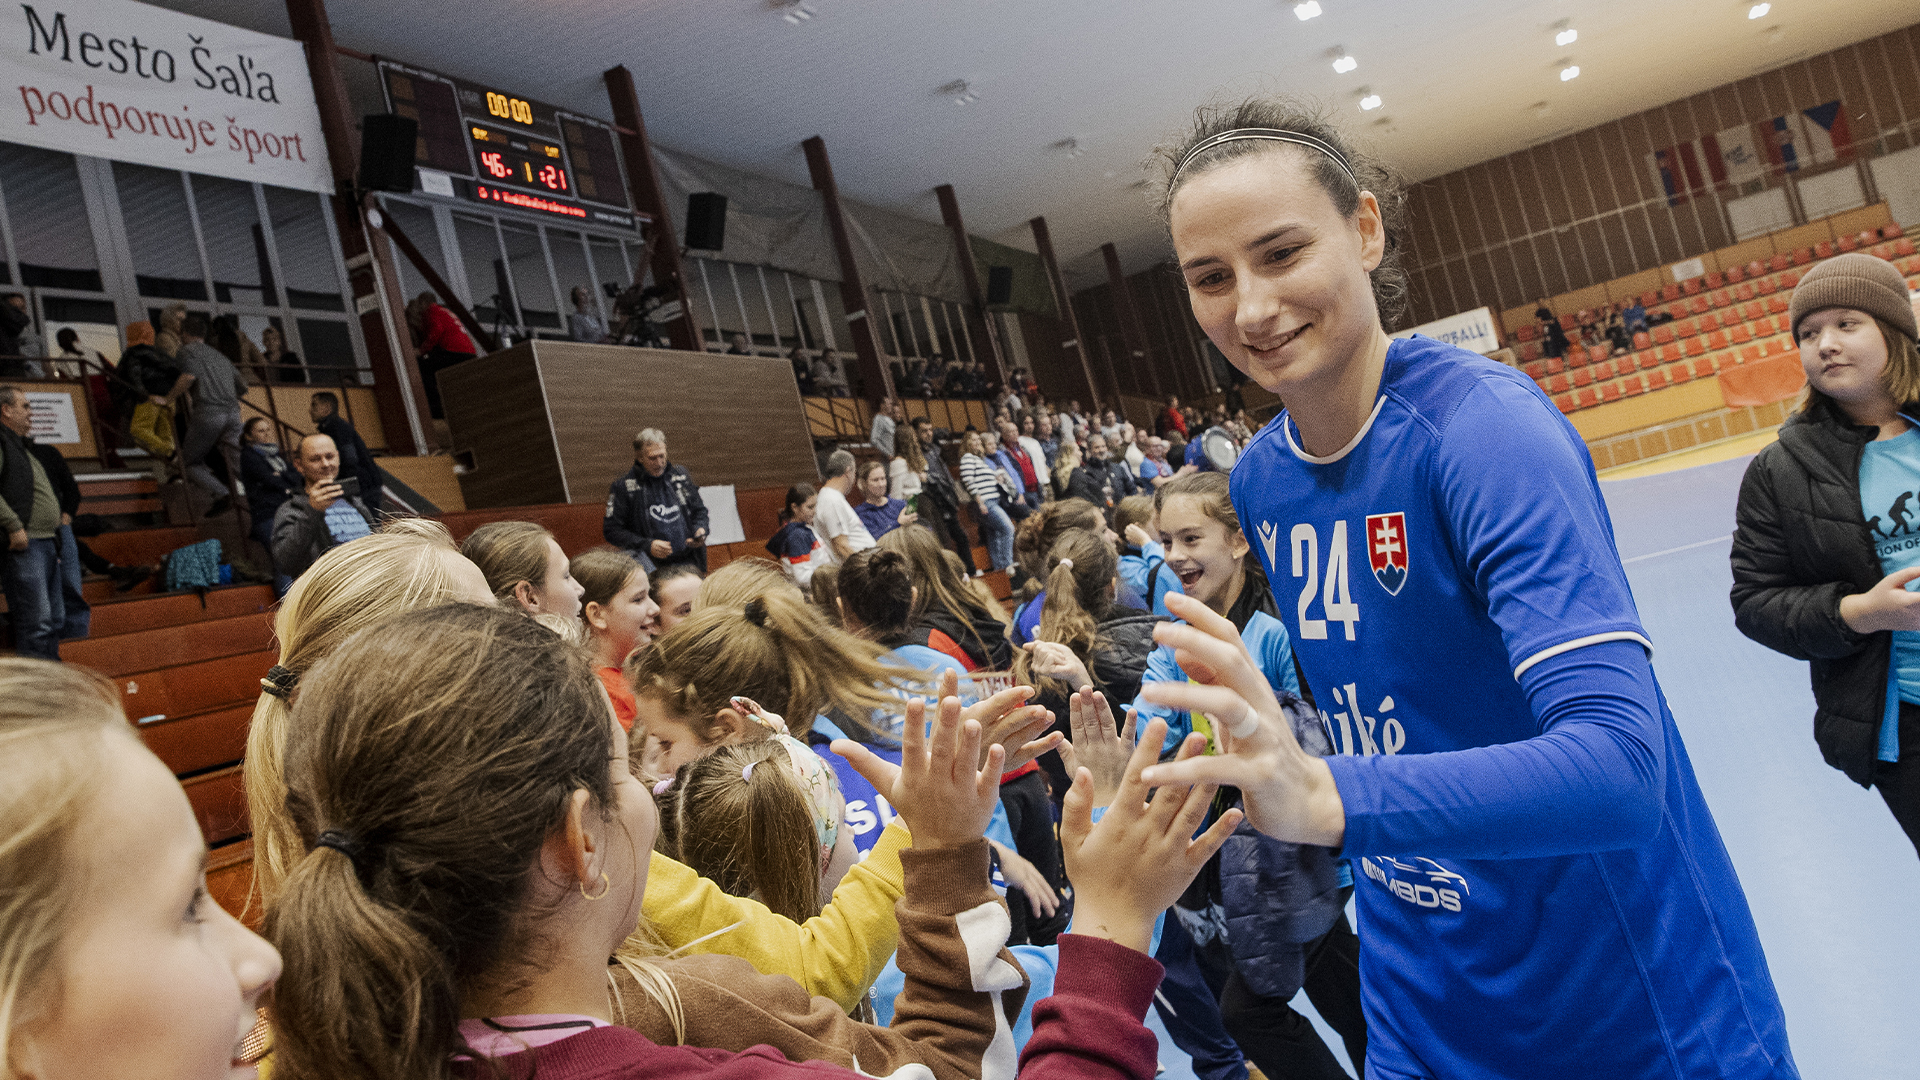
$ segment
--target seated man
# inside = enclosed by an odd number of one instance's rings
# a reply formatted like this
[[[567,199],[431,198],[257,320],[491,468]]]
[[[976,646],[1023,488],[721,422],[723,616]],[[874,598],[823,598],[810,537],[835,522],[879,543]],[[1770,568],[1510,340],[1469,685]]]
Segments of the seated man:
[[[607,542],[630,552],[650,574],[659,568],[682,563],[695,566],[704,574],[707,568],[706,539],[710,519],[698,488],[686,468],[669,463],[665,434],[655,428],[642,429],[634,441],[635,464],[629,472],[612,483],[603,521],[603,536]]]
[[[860,489],[865,499],[853,509],[875,541],[890,531],[917,522],[917,514],[909,510],[905,500],[888,497],[889,481],[887,462],[871,460],[860,468]]]
[[[371,452],[351,422],[339,415],[339,401],[336,393],[324,391],[313,394],[310,403],[310,415],[317,432],[332,439],[339,455],[339,474],[358,478],[360,486],[360,500],[365,507],[377,513],[383,505],[383,475]]]
[[[357,495],[348,495],[338,479],[340,460],[335,442],[325,434],[311,434],[302,439],[294,466],[306,482],[305,490],[291,495],[275,514],[272,533],[272,556],[276,572],[295,579],[331,548],[369,534],[373,527],[373,515]]]
[[[570,339],[577,342],[601,344],[613,343],[606,320],[593,309],[593,293],[585,286],[575,286],[570,296],[576,310],[568,315],[568,330]]]

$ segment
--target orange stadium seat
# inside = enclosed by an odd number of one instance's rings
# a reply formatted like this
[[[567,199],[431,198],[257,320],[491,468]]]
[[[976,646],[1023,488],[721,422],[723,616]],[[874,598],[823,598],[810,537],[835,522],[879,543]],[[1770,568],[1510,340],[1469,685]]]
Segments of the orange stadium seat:
[[[1685,345],[1685,354],[1690,357],[1703,355],[1707,351],[1705,339],[1698,336],[1687,338]]]
[[[1624,394],[1628,396],[1634,396],[1645,392],[1647,388],[1642,377],[1638,375],[1634,375],[1621,379],[1620,384]]]
[[[1593,378],[1597,381],[1603,381],[1613,378],[1615,374],[1615,365],[1609,360],[1600,362],[1592,366]]]
[[[1711,308],[1709,297],[1705,295],[1694,295],[1688,303],[1687,311],[1692,314],[1703,314]]]
[[[1802,277],[1804,272],[1798,269],[1791,269],[1783,272],[1780,278],[1780,284],[1783,289],[1790,290],[1797,286]]]
[[[1515,332],[1515,337],[1522,342],[1533,342],[1537,333],[1537,325],[1529,322],[1519,327]]]
[[[1563,330],[1572,331],[1579,326],[1577,313],[1568,313],[1559,316],[1559,321]]]
[[[1749,344],[1739,351],[1743,361],[1750,364],[1764,357],[1764,350],[1762,346],[1757,344]]]
[[[1730,351],[1716,354],[1713,358],[1716,370],[1722,371],[1740,364],[1740,358]]]
[[[1663,370],[1655,370],[1644,376],[1647,390],[1656,390],[1665,388],[1668,384],[1668,378]]]
[[[1729,341],[1727,333],[1722,330],[1714,330],[1707,338],[1709,349],[1724,349],[1728,347]]]
[[[1747,323],[1737,323],[1727,332],[1728,340],[1734,344],[1743,344],[1751,340],[1752,336]]]
[[[1775,272],[1783,271],[1792,265],[1792,259],[1790,255],[1786,253],[1776,253],[1769,262],[1770,269]]]
[[[1856,250],[1861,246],[1856,235],[1844,235],[1837,238],[1834,246],[1840,253],[1848,253]]]
[[[1612,353],[1609,345],[1597,345],[1588,347],[1589,362],[1598,363],[1607,359]]]
[[[1724,287],[1726,280],[1724,275],[1718,271],[1710,271],[1704,277],[1704,288],[1708,290],[1715,290]]]
[[[1904,236],[1898,236],[1893,241],[1895,255],[1903,257],[1913,255],[1916,249],[1912,239]]]
[[[1756,279],[1764,275],[1767,271],[1767,264],[1760,259],[1750,260],[1746,267],[1746,276],[1750,279]]]
[[[1802,247],[1793,251],[1791,257],[1791,265],[1796,266],[1806,265],[1814,260],[1814,250],[1808,247]],[[1827,244],[1830,251],[1830,242],[1822,242]]]
[[[1747,303],[1741,308],[1741,314],[1746,320],[1751,321],[1759,318],[1766,313],[1766,306],[1764,302],[1755,300]]]
[[[1573,412],[1577,407],[1571,394],[1565,394],[1555,398],[1554,402],[1557,408],[1564,414]]]
[[[1745,269],[1738,265],[1734,265],[1727,268],[1725,272],[1725,279],[1730,284],[1736,284],[1742,282],[1747,275]]]
[[[1572,346],[1564,358],[1567,369],[1576,369],[1583,368],[1588,364],[1590,359],[1584,347]]]
[[[1770,275],[1759,280],[1755,284],[1756,292],[1763,296],[1770,295],[1777,290],[1777,280]]]
[[[1653,329],[1653,340],[1660,344],[1670,344],[1676,339],[1676,332],[1671,324],[1663,324]]]
[[[1697,321],[1688,317],[1671,324],[1675,329],[1676,334],[1683,339],[1695,335],[1698,331]]]
[[[1587,387],[1576,391],[1575,398],[1578,407],[1583,408],[1592,406],[1598,403],[1598,395],[1592,387]]]
[[[1532,341],[1525,341],[1520,346],[1519,352],[1524,363],[1538,360],[1540,356],[1539,344]]]
[[[1691,362],[1691,369],[1695,377],[1703,378],[1713,374],[1715,369],[1712,359],[1702,355]]]
[[[1688,278],[1682,285],[1684,293],[1688,296],[1692,296],[1697,294],[1702,290],[1701,278]]]
[[[1896,239],[1901,237],[1905,234],[1902,228],[1898,223],[1891,223],[1881,228],[1880,234],[1883,239]]]
[[[1646,371],[1656,368],[1660,363],[1658,356],[1652,349],[1635,354],[1636,365],[1639,370]]]
[[[1566,392],[1570,387],[1570,381],[1565,374],[1556,374],[1548,376],[1548,383],[1550,392],[1557,394]]]
[[[1642,293],[1639,298],[1643,307],[1652,307],[1660,301],[1660,295],[1657,290],[1649,290]]]
[[[1637,350],[1646,350],[1652,345],[1652,337],[1645,331],[1639,331],[1634,334],[1632,339],[1633,347]]]
[[[1687,364],[1681,363],[1672,366],[1666,369],[1671,383],[1676,386],[1690,381],[1692,377],[1691,370]]]
[[[1710,311],[1701,315],[1697,320],[1698,332],[1707,333],[1719,328],[1723,324],[1723,320],[1714,312]]]
[[[1564,359],[1559,357],[1550,357],[1545,360],[1547,374],[1552,374],[1559,373],[1567,369]]]
[[[1835,246],[1832,240],[1820,240],[1813,247],[1814,256],[1821,259],[1831,258],[1835,253]],[[1802,261],[1797,257],[1800,253],[1796,252],[1796,261]]]
[[[1593,372],[1591,368],[1581,367],[1573,371],[1571,381],[1572,385],[1576,387],[1583,387],[1590,386],[1593,381]]]
[[[1545,363],[1537,360],[1530,360],[1522,365],[1523,371],[1531,378],[1538,380],[1546,376]]]
[[[1742,302],[1751,301],[1755,295],[1754,287],[1752,283],[1743,283],[1733,290],[1733,295],[1737,301]]]
[[[1730,291],[1724,288],[1714,291],[1711,295],[1710,300],[1713,308],[1720,308],[1728,306],[1734,302]]]
[[[1674,301],[1679,299],[1681,295],[1680,285],[1670,282],[1662,285],[1661,290],[1661,295],[1664,300],[1669,301]]]
[[[1684,354],[1682,346],[1676,342],[1663,345],[1659,350],[1660,361],[1668,363],[1681,359]]]
[[[1874,244],[1867,248],[1868,252],[1879,258],[1890,261],[1895,257],[1893,243],[1889,241]]]
[[[1789,298],[1775,293],[1767,300],[1767,310],[1775,315],[1787,312],[1789,307]]]

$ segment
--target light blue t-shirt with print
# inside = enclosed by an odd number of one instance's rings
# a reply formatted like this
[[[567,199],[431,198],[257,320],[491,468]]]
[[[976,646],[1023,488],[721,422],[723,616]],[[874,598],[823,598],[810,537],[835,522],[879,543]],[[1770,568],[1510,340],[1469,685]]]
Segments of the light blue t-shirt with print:
[[[1862,507],[1884,575],[1920,565],[1920,429],[1911,429],[1892,439],[1867,443],[1859,474]],[[1920,631],[1894,631],[1890,691],[1897,691],[1899,701],[1920,704]],[[1877,757],[1884,761],[1898,761],[1898,708],[1888,708],[1881,725]]]
[[[345,499],[337,499],[324,511],[323,519],[335,544],[340,544],[369,535],[372,529],[365,519],[355,507]]]

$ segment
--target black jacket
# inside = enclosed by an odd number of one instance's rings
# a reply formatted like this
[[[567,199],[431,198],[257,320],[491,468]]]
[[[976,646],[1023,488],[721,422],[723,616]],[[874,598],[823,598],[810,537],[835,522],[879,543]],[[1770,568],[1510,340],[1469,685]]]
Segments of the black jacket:
[[[609,543],[642,557],[645,567],[665,562],[696,561],[704,568],[705,547],[689,550],[688,541],[696,531],[709,529],[709,515],[696,485],[685,468],[670,463],[660,477],[651,476],[637,461],[627,474],[612,483],[603,521],[603,536]],[[672,545],[672,554],[664,559],[654,559],[649,548],[653,540],[665,540]]]
[[[1817,403],[1786,421],[1776,443],[1762,450],[1747,469],[1741,486],[1731,556],[1734,583],[1730,594],[1738,629],[1755,641],[1794,658],[1808,660],[1815,701],[1814,736],[1827,762],[1864,786],[1871,780],[1886,699],[1892,632],[1861,634],[1849,628],[1838,614],[1842,597],[1868,590],[1885,576],[1862,507],[1858,473],[1866,444],[1877,436],[1877,428],[1855,426],[1828,403]]]
[[[5,428],[0,428],[0,495],[24,525],[31,518],[33,502],[33,481],[31,467],[25,453],[39,459],[63,514],[71,515],[77,512],[81,497],[77,484],[63,457],[54,447],[36,443]]]
[[[360,480],[361,498],[369,508],[377,510],[382,503],[383,475],[372,454],[353,424],[335,413],[315,423],[317,432],[329,436],[335,443],[340,459],[338,476],[355,476]]]
[[[1004,671],[1011,669],[1014,649],[1007,635],[1006,625],[986,610],[975,610],[965,623],[943,607],[933,606],[926,612],[923,621],[926,626],[939,630],[958,644],[979,670]]]
[[[294,494],[304,492],[305,480],[275,447],[272,458],[256,444],[249,444],[241,451],[242,479],[247,495],[250,513],[254,521],[271,522],[280,506]]]
[[[325,522],[324,511],[315,510],[305,492],[301,489],[282,503],[273,520],[271,551],[275,572],[297,578],[337,543]],[[344,500],[367,521],[370,528],[377,526],[375,516],[358,497],[349,497]]]

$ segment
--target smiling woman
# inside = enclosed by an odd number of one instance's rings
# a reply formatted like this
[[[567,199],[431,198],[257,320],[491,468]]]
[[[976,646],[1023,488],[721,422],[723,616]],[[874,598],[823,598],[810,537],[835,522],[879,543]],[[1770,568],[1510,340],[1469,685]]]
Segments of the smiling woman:
[[[1281,841],[1340,846],[1366,878],[1355,891],[1362,917],[1369,1075],[1797,1076],[1752,917],[1658,687],[1591,463],[1579,436],[1524,374],[1430,338],[1388,339],[1383,325],[1398,317],[1405,282],[1395,267],[1400,199],[1393,183],[1326,125],[1280,102],[1204,110],[1188,140],[1166,151],[1168,225],[1198,323],[1229,360],[1289,406],[1251,442],[1232,473],[1231,494],[1337,751],[1324,759],[1303,751],[1271,685],[1232,622],[1191,598],[1168,597],[1176,623],[1155,633],[1198,682],[1168,679],[1142,689],[1149,703],[1209,715],[1227,753],[1148,769],[1149,783],[1203,778],[1241,788],[1252,825]]]

